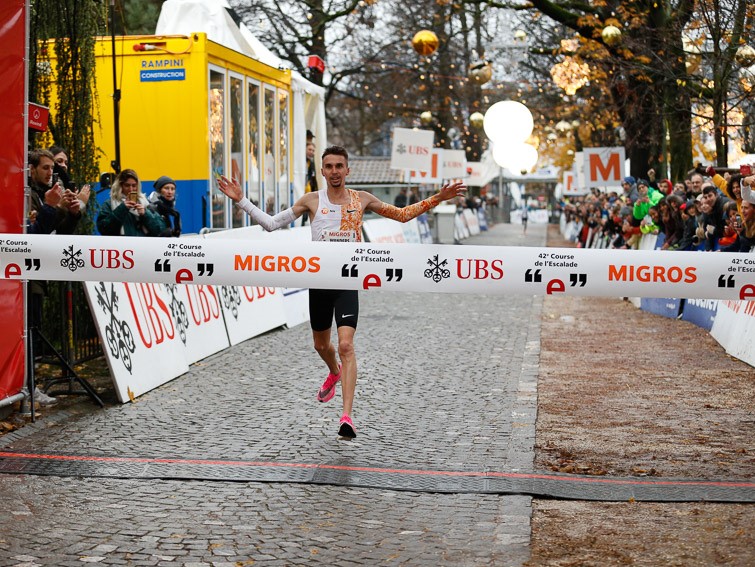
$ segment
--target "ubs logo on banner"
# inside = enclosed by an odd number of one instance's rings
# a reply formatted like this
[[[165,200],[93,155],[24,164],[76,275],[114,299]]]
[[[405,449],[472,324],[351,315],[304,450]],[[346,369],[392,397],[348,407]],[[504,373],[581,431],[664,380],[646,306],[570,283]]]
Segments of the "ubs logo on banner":
[[[100,282],[96,289],[97,304],[109,320],[105,326],[105,339],[112,358],[120,360],[128,372],[132,372],[133,365],[131,356],[136,350],[133,334],[129,325],[119,314],[119,301],[115,289],[115,285],[111,283],[108,290],[104,282]]]
[[[134,267],[133,250],[103,249],[90,249],[90,263],[92,267],[96,269],[130,269]]]
[[[478,280],[485,279],[499,280],[503,278],[504,274],[502,267],[503,260],[499,259],[490,260],[482,259],[473,259],[457,259],[457,276],[461,279],[474,279]]]
[[[66,249],[63,250],[63,257],[60,262],[61,266],[68,269],[72,272],[74,272],[78,269],[84,267],[85,263],[81,257],[82,253],[81,249],[74,252],[74,248],[73,245],[69,245]]]
[[[424,270],[424,277],[432,280],[436,283],[440,283],[442,280],[450,277],[450,270],[446,268],[448,261],[446,260],[439,260],[439,254],[434,256],[426,262],[431,267]]]

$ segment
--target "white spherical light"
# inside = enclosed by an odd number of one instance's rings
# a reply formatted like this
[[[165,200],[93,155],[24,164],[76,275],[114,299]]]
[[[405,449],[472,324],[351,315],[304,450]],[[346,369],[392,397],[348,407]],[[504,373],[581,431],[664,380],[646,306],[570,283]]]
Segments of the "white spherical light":
[[[516,101],[500,101],[491,106],[485,114],[483,124],[484,131],[489,139],[495,142],[500,141],[511,141],[522,142],[528,138],[532,132],[534,125],[532,114],[526,106]]]
[[[493,159],[499,166],[516,172],[529,171],[534,167],[538,159],[538,151],[532,146],[522,142],[507,143],[495,142],[493,149]]]

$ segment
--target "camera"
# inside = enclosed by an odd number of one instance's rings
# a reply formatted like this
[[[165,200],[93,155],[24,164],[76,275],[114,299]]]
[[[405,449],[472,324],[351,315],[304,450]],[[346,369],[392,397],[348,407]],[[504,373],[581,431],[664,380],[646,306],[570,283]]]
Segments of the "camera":
[[[752,175],[752,166],[750,165],[741,165],[740,168],[740,174],[743,176],[747,177]]]
[[[58,183],[59,179],[59,174],[55,173],[53,173],[52,176],[52,181],[51,186],[53,186]]]

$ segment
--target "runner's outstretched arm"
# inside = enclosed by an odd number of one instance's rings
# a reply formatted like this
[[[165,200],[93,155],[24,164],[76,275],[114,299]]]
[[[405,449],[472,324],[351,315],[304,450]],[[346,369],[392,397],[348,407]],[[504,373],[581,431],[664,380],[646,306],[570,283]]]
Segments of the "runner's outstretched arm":
[[[443,201],[463,195],[466,191],[467,187],[463,182],[458,181],[453,183],[447,183],[442,187],[440,192],[420,202],[400,208],[382,201],[373,195],[368,193],[366,194],[371,198],[366,207],[366,209],[388,218],[404,223],[437,206]]]
[[[243,192],[237,180],[228,178],[221,175],[218,179],[218,186],[221,191],[233,201],[237,206],[248,214],[265,230],[270,232],[288,225],[292,223],[309,208],[301,202],[305,200],[305,197],[300,198],[293,206],[273,216],[266,213],[253,204],[250,200],[243,196]]]

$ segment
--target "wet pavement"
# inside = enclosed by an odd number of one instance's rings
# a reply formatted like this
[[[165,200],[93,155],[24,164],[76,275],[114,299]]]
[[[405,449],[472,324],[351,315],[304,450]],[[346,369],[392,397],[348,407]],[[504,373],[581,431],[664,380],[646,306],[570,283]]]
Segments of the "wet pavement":
[[[533,471],[541,298],[526,296],[479,296],[452,294],[404,294],[374,291],[360,294],[361,314],[355,345],[360,368],[353,416],[359,437],[350,442],[337,438],[341,394],[325,405],[314,399],[327,370],[312,348],[308,325],[268,333],[196,363],[187,374],[129,403],[80,414],[51,416],[0,439],[0,450],[35,454],[257,462],[269,467],[284,465],[381,468],[393,471]],[[0,478],[0,565],[183,565],[187,566],[286,565],[521,565],[529,556],[531,496],[428,492],[416,485],[404,490],[279,482],[250,482],[90,477],[85,471],[78,477],[3,474]],[[525,238],[520,225],[500,225],[461,244],[543,246],[546,226],[531,224]]]

